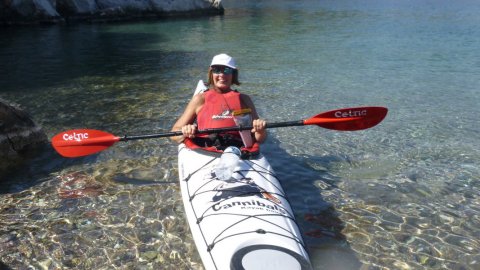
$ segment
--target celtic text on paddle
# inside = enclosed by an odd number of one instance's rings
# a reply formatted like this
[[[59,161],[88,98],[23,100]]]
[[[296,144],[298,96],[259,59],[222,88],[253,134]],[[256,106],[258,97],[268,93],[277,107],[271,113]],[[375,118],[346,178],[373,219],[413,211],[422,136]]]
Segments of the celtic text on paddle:
[[[69,134],[65,133],[63,136],[63,139],[66,141],[82,141],[84,139],[88,139],[89,134],[87,133],[76,133],[74,132],[73,134]]]
[[[366,116],[367,114],[367,110],[363,110],[355,111],[350,110],[348,111],[338,111],[334,113],[335,117],[339,118],[356,117]]]

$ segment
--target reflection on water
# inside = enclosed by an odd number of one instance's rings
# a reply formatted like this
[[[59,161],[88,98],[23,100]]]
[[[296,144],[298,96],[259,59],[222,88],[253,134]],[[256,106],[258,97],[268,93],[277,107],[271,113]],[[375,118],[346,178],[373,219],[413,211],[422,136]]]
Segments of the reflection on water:
[[[0,65],[0,96],[25,106],[51,137],[60,131],[76,128],[93,128],[107,131],[119,136],[166,132],[183,109],[198,80],[205,79],[206,68],[213,54],[224,51],[236,56],[241,67],[241,91],[252,95],[262,116],[271,122],[297,120],[331,109],[350,106],[383,105],[390,109],[389,115],[378,127],[365,131],[340,133],[311,126],[272,130],[263,151],[277,172],[296,214],[316,269],[477,269],[480,262],[480,204],[479,125],[478,86],[480,67],[473,59],[479,46],[478,4],[457,1],[455,8],[443,1],[437,2],[434,9],[425,1],[369,1],[365,5],[347,1],[297,1],[234,1],[223,17],[202,18],[156,22],[7,29],[0,33],[0,62],[10,65]],[[166,138],[117,144],[96,155],[75,159],[62,159],[49,147],[38,157],[4,179],[0,187],[0,267],[47,269],[67,268],[90,269],[203,269],[185,219],[177,182],[176,146]]]

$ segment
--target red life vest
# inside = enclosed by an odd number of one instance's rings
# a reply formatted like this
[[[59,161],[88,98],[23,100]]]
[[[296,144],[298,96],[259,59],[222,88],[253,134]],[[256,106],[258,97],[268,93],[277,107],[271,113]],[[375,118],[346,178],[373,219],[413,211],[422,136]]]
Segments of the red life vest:
[[[198,113],[197,118],[198,129],[218,128],[227,127],[231,127],[235,126],[232,114],[233,111],[242,109],[241,104],[240,94],[236,91],[230,91],[226,93],[219,93],[213,90],[207,90],[204,95],[205,99],[205,103]]]
[[[199,130],[206,129],[215,128],[232,127],[236,126],[232,113],[233,111],[242,109],[240,94],[236,91],[230,91],[226,93],[219,93],[213,90],[209,89],[204,94],[205,101],[203,106],[197,114],[197,124]],[[200,146],[193,140],[187,138],[185,141],[186,147],[193,149],[201,149],[212,152],[222,152],[222,150],[214,146]],[[253,147],[245,148],[241,148],[243,154],[247,156],[250,155],[256,155],[259,151],[259,143],[254,143]],[[233,136],[241,142],[241,138],[238,131],[227,132],[227,134]],[[200,134],[196,137],[204,138],[208,138],[209,134]]]

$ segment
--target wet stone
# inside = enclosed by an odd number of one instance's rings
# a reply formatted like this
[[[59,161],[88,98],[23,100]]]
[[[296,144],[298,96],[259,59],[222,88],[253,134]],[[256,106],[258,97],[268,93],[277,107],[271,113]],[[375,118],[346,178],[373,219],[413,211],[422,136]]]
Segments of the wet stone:
[[[393,264],[393,266],[394,266],[398,269],[404,270],[408,270],[412,269],[407,263],[399,261],[395,261]]]
[[[140,256],[144,259],[148,261],[152,261],[156,259],[158,255],[158,252],[156,251],[149,251],[145,252]]]
[[[9,233],[10,234],[0,235],[0,243],[5,244],[9,242],[13,242],[13,241],[17,240],[17,236],[15,234]]]
[[[7,172],[9,170],[16,167],[24,161],[26,157],[32,156],[40,147],[48,142],[47,137],[42,128],[35,123],[27,112],[22,109],[19,105],[8,102],[0,98],[0,175]]]
[[[44,260],[39,262],[38,265],[40,269],[44,270],[48,270],[51,264],[52,264],[52,260],[50,259],[46,259]]]

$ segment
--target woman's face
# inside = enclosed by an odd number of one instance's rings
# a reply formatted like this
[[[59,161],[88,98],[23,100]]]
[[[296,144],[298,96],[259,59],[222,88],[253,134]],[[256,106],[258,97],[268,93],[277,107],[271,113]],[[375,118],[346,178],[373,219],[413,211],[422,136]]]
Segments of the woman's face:
[[[233,73],[233,69],[225,66],[212,66],[211,68],[213,77],[214,87],[222,91],[229,90],[232,83]]]

